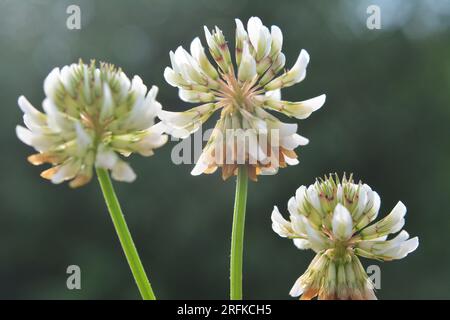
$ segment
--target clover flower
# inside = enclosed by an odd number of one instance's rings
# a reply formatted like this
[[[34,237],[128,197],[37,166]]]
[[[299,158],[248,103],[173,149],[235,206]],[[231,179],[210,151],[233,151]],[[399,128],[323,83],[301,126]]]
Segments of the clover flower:
[[[290,221],[285,220],[275,205],[272,215],[272,229],[282,237],[293,239],[294,244],[300,249],[311,249],[317,253],[315,257],[304,274],[297,280],[291,290],[289,295],[296,297],[301,295],[301,299],[311,299],[317,296],[321,299],[376,299],[373,290],[373,286],[366,273],[360,261],[358,256],[379,260],[387,261],[404,258],[418,247],[418,237],[409,239],[408,233],[402,229],[405,221],[406,206],[400,201],[387,216],[375,223],[371,224],[377,217],[380,206],[380,196],[366,184],[354,183],[352,177],[348,179],[344,176],[341,183],[337,175],[330,175],[308,187],[302,186],[296,191],[296,195],[289,200],[288,205],[290,216]],[[388,240],[387,236],[398,232],[397,236]]]
[[[153,149],[162,146],[167,140],[167,136],[163,135],[158,125],[154,125],[155,117],[162,107],[156,99],[158,89],[154,85],[148,92],[140,77],[136,76],[130,81],[122,71],[109,64],[103,63],[97,68],[94,61],[89,65],[83,64],[81,60],[78,64],[53,69],[44,81],[44,89],[46,97],[42,104],[44,113],[39,111],[22,95],[17,102],[24,113],[23,119],[26,127],[17,126],[16,131],[20,140],[36,149],[39,153],[31,155],[28,159],[34,165],[49,163],[53,166],[40,175],[56,184],[71,179],[70,187],[79,187],[89,182],[93,175],[93,167],[110,169],[114,180],[132,182],[136,176],[132,169],[118,154],[126,157],[136,152],[144,156],[153,155]]]
[[[281,30],[276,26],[272,26],[270,30],[256,17],[251,17],[248,22],[246,31],[240,19],[236,19],[235,63],[233,63],[229,47],[221,30],[217,26],[211,33],[206,26],[204,29],[209,51],[217,66],[213,65],[207,56],[199,38],[195,38],[190,45],[190,53],[180,46],[174,52],[170,52],[171,67],[166,68],[164,74],[166,81],[173,86],[179,88],[179,96],[183,101],[202,104],[184,112],[173,112],[163,111],[160,117],[167,128],[167,132],[178,138],[185,138],[200,128],[203,123],[216,111],[221,110],[219,119],[196,165],[192,171],[193,175],[215,172],[218,167],[222,167],[222,177],[226,179],[237,172],[238,165],[247,164],[250,179],[256,180],[258,174],[275,174],[281,166],[298,164],[294,149],[307,144],[308,140],[296,133],[298,124],[283,123],[267,111],[276,111],[298,119],[305,119],[325,103],[325,95],[299,102],[281,101],[280,89],[291,86],[302,81],[306,75],[306,69],[310,58],[306,51],[302,50],[294,66],[288,71],[283,71],[286,56],[281,52],[283,39]]]

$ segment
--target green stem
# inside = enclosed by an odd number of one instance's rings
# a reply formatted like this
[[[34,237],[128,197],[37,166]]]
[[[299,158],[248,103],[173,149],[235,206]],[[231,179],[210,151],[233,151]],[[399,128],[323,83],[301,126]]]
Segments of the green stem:
[[[156,299],[142,264],[128,228],[118,200],[116,195],[107,170],[98,168],[96,169],[99,182],[111,217],[123,250],[143,300],[154,300]]]
[[[244,230],[248,183],[248,175],[246,166],[241,166],[238,170],[236,189],[234,210],[232,232],[230,268],[230,300],[242,300],[242,276],[243,254]]]

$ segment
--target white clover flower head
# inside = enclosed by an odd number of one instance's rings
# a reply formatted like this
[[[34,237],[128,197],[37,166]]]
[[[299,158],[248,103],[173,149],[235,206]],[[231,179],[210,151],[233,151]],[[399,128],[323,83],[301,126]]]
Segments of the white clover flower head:
[[[243,164],[247,165],[250,179],[256,180],[258,174],[275,174],[279,168],[299,163],[294,149],[307,144],[308,140],[296,133],[298,124],[282,123],[268,111],[276,111],[298,119],[305,119],[325,103],[325,95],[299,102],[281,101],[280,89],[294,85],[305,78],[309,57],[305,50],[301,50],[298,60],[290,70],[284,72],[285,56],[281,51],[283,39],[281,31],[277,26],[272,26],[270,30],[256,16],[248,20],[247,31],[240,20],[236,18],[235,59],[233,63],[229,48],[221,30],[217,27],[211,31],[204,26],[205,35],[210,54],[215,62],[216,66],[211,63],[199,38],[193,40],[188,53],[182,46],[170,53],[171,67],[167,67],[164,72],[165,80],[173,86],[179,88],[179,95],[182,101],[201,104],[184,112],[175,112],[163,111],[160,116],[168,133],[179,138],[185,138],[200,128],[203,123],[217,110],[221,109],[221,115],[194,169],[191,174],[213,173],[218,167],[222,167],[222,177],[226,179],[237,172],[238,165]],[[252,146],[240,148],[247,143]]]
[[[112,176],[116,180],[130,182],[134,180],[136,176],[133,170],[119,155],[128,156],[135,152],[145,156],[153,155],[153,149],[160,147],[167,141],[167,136],[163,134],[159,125],[155,125],[155,117],[162,107],[156,99],[158,89],[154,85],[149,91],[137,75],[130,81],[122,71],[109,64],[103,63],[97,68],[93,60],[89,66],[81,61],[77,64],[53,69],[44,81],[44,89],[46,97],[42,104],[44,112],[37,111],[23,95],[18,100],[19,106],[24,113],[23,119],[26,127],[17,126],[16,133],[20,140],[36,149],[39,153],[31,155],[28,159],[34,165],[49,163],[53,167],[42,172],[41,176],[55,183],[71,180],[70,187],[78,187],[84,185],[92,179],[94,166],[111,170]]]
[[[361,183],[355,184],[351,176],[348,180],[344,175],[342,181],[335,175],[330,175],[308,187],[302,186],[296,191],[296,195],[289,200],[288,209],[290,216],[290,220],[285,220],[275,206],[272,215],[272,227],[275,232],[282,237],[293,239],[294,244],[300,249],[311,249],[317,253],[315,257],[304,274],[296,281],[290,292],[291,296],[303,299],[311,299],[317,296],[321,299],[376,299],[372,283],[368,277],[358,257],[359,256],[378,260],[387,261],[404,258],[418,247],[419,242],[417,237],[409,239],[408,233],[402,229],[405,222],[406,206],[400,201],[387,216],[375,223],[372,223],[377,217],[380,206],[380,196],[366,184]],[[398,233],[394,238],[388,240],[388,235]]]

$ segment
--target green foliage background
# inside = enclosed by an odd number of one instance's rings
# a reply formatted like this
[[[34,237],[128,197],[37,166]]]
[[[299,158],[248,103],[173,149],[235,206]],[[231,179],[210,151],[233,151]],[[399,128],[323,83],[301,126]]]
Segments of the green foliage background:
[[[283,31],[287,66],[292,66],[302,47],[310,52],[311,60],[306,81],[285,91],[286,99],[300,100],[327,93],[327,102],[323,108],[299,124],[299,131],[312,142],[300,151],[300,164],[250,184],[244,266],[244,296],[255,299],[286,299],[294,280],[302,274],[313,256],[312,252],[299,251],[289,241],[279,238],[271,229],[270,214],[274,204],[286,213],[286,203],[300,185],[312,183],[316,177],[331,172],[352,172],[378,192],[382,199],[382,216],[401,199],[408,207],[406,231],[421,238],[419,249],[404,260],[386,263],[363,260],[365,266],[375,263],[381,265],[381,290],[376,294],[383,299],[436,299],[450,298],[450,199],[450,140],[450,3],[446,1],[324,1],[176,0],[94,1],[24,1],[0,0],[0,142],[1,146],[0,191],[0,299],[135,299],[138,295],[95,180],[82,189],[72,190],[66,185],[54,186],[39,177],[41,169],[28,164],[25,157],[33,151],[17,140],[14,129],[22,120],[16,100],[22,93],[37,107],[44,98],[42,86],[44,78],[53,67],[93,58],[121,66],[128,75],[139,74],[147,85],[156,84],[160,89],[159,99],[168,110],[183,110],[190,107],[179,100],[176,89],[165,83],[162,74],[169,61],[168,52],[179,45],[188,46],[195,36],[203,36],[202,25],[221,27],[230,43],[234,43],[234,17],[246,20],[253,15],[261,17],[266,25],[277,24]],[[233,179],[223,182],[218,174],[194,177],[189,174],[192,165],[174,165],[169,158],[175,142],[171,142],[150,158],[135,156],[130,160],[138,175],[134,184],[115,183],[128,222],[158,297],[165,299],[224,299],[228,297],[228,265],[234,185]],[[82,291],[66,290],[66,267],[72,264],[80,265],[82,272]],[[81,5],[82,29],[75,31],[66,29],[66,9],[69,4]],[[369,4],[381,5],[382,30],[366,29],[366,9]]]

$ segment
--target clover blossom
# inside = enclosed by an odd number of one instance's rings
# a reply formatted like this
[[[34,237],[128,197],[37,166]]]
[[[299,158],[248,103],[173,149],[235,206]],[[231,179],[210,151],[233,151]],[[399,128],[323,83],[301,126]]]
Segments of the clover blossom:
[[[167,136],[163,135],[158,125],[154,125],[156,116],[161,109],[161,105],[156,99],[158,89],[154,86],[148,91],[140,77],[136,76],[131,80],[119,69],[110,64],[102,63],[97,68],[94,61],[88,66],[81,61],[77,64],[53,69],[44,81],[44,89],[46,97],[42,104],[44,112],[39,111],[22,95],[17,102],[24,114],[23,119],[26,127],[17,126],[16,131],[20,140],[36,149],[38,153],[27,158],[34,165],[49,163],[52,167],[42,172],[41,176],[55,183],[71,180],[70,187],[78,187],[84,185],[92,179],[94,166],[111,170],[112,176],[115,180],[131,182],[136,176],[133,170],[118,154],[126,157],[133,153],[149,156],[153,154],[153,149],[160,147],[167,141]]]
[[[371,223],[377,218],[380,206],[380,196],[366,184],[361,183],[355,184],[351,176],[348,180],[344,175],[341,182],[337,176],[330,175],[308,187],[302,186],[296,191],[296,195],[289,200],[288,205],[290,216],[290,221],[284,219],[275,205],[272,215],[272,229],[282,237],[293,239],[294,244],[300,249],[311,249],[317,253],[315,257],[304,274],[297,280],[291,290],[289,295],[296,297],[301,295],[301,299],[311,299],[317,296],[321,299],[376,299],[373,290],[373,286],[366,273],[360,261],[358,256],[377,260],[388,261],[404,258],[418,247],[418,237],[409,239],[408,233],[402,229],[405,222],[406,206],[400,201],[387,216],[375,223]],[[388,235],[398,233],[394,238],[388,240]]]
[[[281,101],[280,89],[291,86],[302,81],[306,75],[306,69],[310,59],[306,51],[302,50],[296,62],[290,70],[284,72],[285,56],[282,52],[283,34],[278,26],[272,26],[270,30],[256,17],[251,17],[248,22],[246,31],[240,19],[236,19],[235,53],[233,62],[230,50],[222,32],[218,27],[211,31],[204,27],[209,52],[216,64],[211,63],[199,38],[195,38],[191,43],[189,52],[180,46],[174,52],[170,52],[171,67],[166,68],[164,74],[166,81],[173,86],[179,88],[179,97],[186,102],[201,104],[185,112],[175,112],[163,111],[160,116],[169,133],[175,137],[185,138],[200,128],[203,123],[214,113],[220,110],[220,117],[201,155],[192,171],[193,175],[215,172],[221,166],[223,180],[237,173],[238,165],[247,165],[250,179],[256,180],[258,174],[275,174],[279,167],[298,164],[297,156],[294,149],[307,144],[309,140],[297,134],[297,124],[283,123],[268,111],[275,111],[299,119],[305,119],[325,103],[325,95],[299,102]]]

